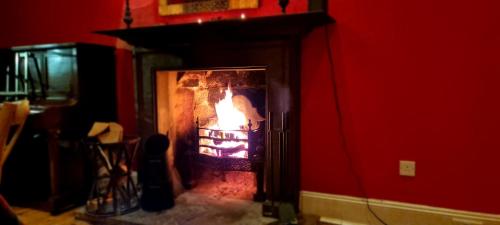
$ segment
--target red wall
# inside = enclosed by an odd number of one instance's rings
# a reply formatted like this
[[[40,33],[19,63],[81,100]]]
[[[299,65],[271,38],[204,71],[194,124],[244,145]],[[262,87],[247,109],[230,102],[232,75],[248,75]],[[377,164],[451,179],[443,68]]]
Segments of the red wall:
[[[55,0],[3,0],[0,4],[0,23],[1,27],[0,40],[0,47],[45,43],[68,42],[81,41],[113,45],[116,41],[112,38],[108,38],[98,35],[91,34],[92,31],[118,27],[120,23],[122,0],[111,0],[101,1],[97,0],[79,1]]]
[[[348,149],[355,169],[360,176],[370,197],[499,214],[500,182],[495,160],[500,157],[500,107],[498,103],[500,78],[500,15],[496,12],[500,5],[496,0],[463,1],[441,0],[400,1],[396,0],[330,0],[330,13],[338,22],[328,27],[331,37],[326,40],[324,27],[317,29],[307,36],[303,43],[302,80],[302,190],[361,196],[356,184],[345,153],[340,146],[332,78],[336,77]],[[27,0],[6,0],[0,7],[0,47],[38,43],[78,41],[115,45],[115,40],[91,34],[93,30],[117,28],[121,26],[122,0],[98,0],[78,1],[50,0],[39,1]],[[118,50],[117,55],[119,120],[130,133],[135,129],[132,86],[131,55],[127,50]],[[205,20],[238,16],[243,11],[185,16],[163,17],[157,16],[157,0],[133,0],[132,5],[135,26],[145,26],[163,23],[179,23],[195,21],[199,16]],[[417,160],[417,175],[414,179],[398,176],[398,163],[400,159]],[[248,17],[280,13],[275,0],[263,0],[259,10],[245,10]],[[306,0],[292,0],[291,12],[305,11]],[[326,46],[327,40],[333,48],[333,74],[330,70]]]
[[[333,77],[337,79],[348,149],[352,156],[356,171],[360,174],[370,197],[500,214],[500,179],[497,161],[500,157],[500,91],[498,87],[500,83],[500,2],[495,0],[466,1],[436,0],[407,1],[391,0],[376,1],[364,0],[333,0],[329,10],[338,22],[328,28],[333,37],[325,41],[325,29],[318,29],[308,36],[303,44],[302,139],[302,187],[306,190],[343,194],[359,194],[348,166],[346,157],[330,136],[338,137],[335,129],[325,131],[325,127],[337,127],[333,93]],[[398,176],[398,163],[401,159],[416,160],[416,178],[406,178]],[[329,64],[325,45],[328,40],[333,47],[333,76],[329,71]]]

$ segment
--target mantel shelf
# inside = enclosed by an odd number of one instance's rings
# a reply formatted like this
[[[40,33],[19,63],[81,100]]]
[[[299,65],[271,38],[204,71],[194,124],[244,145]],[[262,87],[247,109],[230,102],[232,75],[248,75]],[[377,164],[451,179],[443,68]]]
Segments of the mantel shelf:
[[[96,33],[119,38],[137,47],[154,48],[161,48],[178,47],[210,43],[228,42],[235,41],[239,42],[243,41],[278,40],[297,37],[311,30],[312,28],[334,22],[334,19],[323,12],[311,12],[307,13],[283,15],[242,19],[234,19],[207,21],[200,24],[194,23],[166,25],[125,29],[98,31]]]

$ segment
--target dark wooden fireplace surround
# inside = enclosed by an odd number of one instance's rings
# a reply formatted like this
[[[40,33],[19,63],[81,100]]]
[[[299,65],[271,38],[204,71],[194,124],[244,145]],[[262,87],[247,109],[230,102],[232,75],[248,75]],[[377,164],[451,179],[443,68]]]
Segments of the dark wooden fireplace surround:
[[[325,12],[310,12],[310,13],[254,18],[248,18],[244,20],[226,20],[210,21],[199,24],[195,23],[103,31],[99,33],[120,38],[134,46],[136,93],[138,132],[144,139],[156,132],[155,85],[154,80],[156,71],[165,70],[203,69],[233,67],[263,67],[266,71],[267,94],[266,111],[275,113],[288,112],[288,120],[289,134],[287,148],[280,150],[274,147],[266,150],[266,182],[267,198],[279,201],[290,202],[297,208],[300,188],[300,86],[301,38],[314,27],[334,22]],[[275,118],[271,128],[277,128],[281,126],[280,118]],[[273,163],[269,162],[272,153]],[[270,146],[276,146],[275,142]]]

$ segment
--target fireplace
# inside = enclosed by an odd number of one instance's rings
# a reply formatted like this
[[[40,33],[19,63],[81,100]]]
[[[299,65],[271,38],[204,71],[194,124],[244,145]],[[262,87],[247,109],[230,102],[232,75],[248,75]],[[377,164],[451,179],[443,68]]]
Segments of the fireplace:
[[[256,108],[263,120],[264,141],[262,174],[264,174],[263,189],[264,195],[254,197],[273,201],[290,202],[298,207],[300,167],[299,158],[299,95],[300,47],[298,39],[283,41],[262,41],[237,43],[227,42],[219,44],[192,46],[180,52],[160,48],[150,49],[135,49],[136,67],[138,127],[141,135],[145,138],[157,132],[167,133],[164,127],[169,125],[163,120],[161,103],[158,102],[159,94],[172,97],[175,93],[161,84],[163,79],[174,80],[169,85],[176,84],[183,80],[179,73],[194,71],[221,73],[222,81],[208,96],[220,101],[229,85],[236,95],[244,95],[254,102],[252,106]],[[185,189],[196,188],[202,186],[211,189],[199,181],[219,182],[214,177],[224,177],[216,169],[212,178],[206,178],[205,174],[197,175],[198,169],[192,169],[193,165],[198,166],[197,162],[218,161],[229,161],[225,159],[210,157],[200,153],[194,145],[197,141],[195,129],[197,117],[199,121],[199,127],[204,128],[208,119],[195,111],[194,93],[187,94],[190,87],[184,87],[177,91],[182,94],[178,114],[191,114],[185,120],[177,121],[177,133],[169,133],[171,139],[176,140],[175,161],[170,164],[175,164],[181,185]],[[257,69],[250,73],[246,71],[248,76],[260,78],[251,81],[259,85],[260,91],[251,91],[242,87],[237,78],[244,75],[240,68]],[[243,184],[252,184],[252,195],[257,194],[258,179],[254,177],[257,173],[246,174],[255,182],[242,181],[240,175],[234,176],[234,170],[222,170]],[[275,131],[285,126],[289,130],[286,148],[280,148],[282,140]],[[245,161],[234,157],[226,165],[237,165],[231,162]],[[288,115],[286,120],[282,120],[280,115],[284,114]],[[189,82],[196,83],[192,78],[184,84],[190,86]],[[251,127],[259,125],[259,121],[254,121]],[[171,93],[159,93],[168,89]],[[190,151],[194,156],[183,154]],[[267,115],[276,115],[271,118]],[[249,192],[245,197],[251,196]],[[215,105],[215,101],[209,104]]]
[[[265,142],[266,79],[264,68],[225,68],[223,69],[156,71],[155,81],[156,126],[159,133],[168,134],[172,144],[170,151],[172,177],[174,182],[183,184],[184,189],[204,189],[205,194],[222,196],[227,189],[244,189],[248,191],[232,196],[245,199],[264,200],[264,174]],[[226,183],[223,191],[207,187],[220,185],[219,179]],[[225,176],[232,176],[237,182],[231,183]]]
[[[223,73],[221,80],[230,82],[220,82],[211,95],[218,101],[224,98],[228,86],[233,94],[247,97],[262,119],[255,121],[252,118],[248,124],[239,127],[238,132],[247,132],[249,137],[255,132],[263,141],[262,154],[255,154],[258,148],[252,149],[252,138],[241,138],[234,134],[211,128],[209,117],[197,114],[195,97],[184,97],[181,111],[176,112],[192,112],[186,119],[175,123],[183,128],[169,133],[169,136],[176,140],[176,154],[184,151],[192,154],[179,154],[175,163],[181,178],[192,174],[192,170],[182,165],[207,164],[231,175],[226,177],[234,177],[231,173],[235,171],[245,173],[247,168],[255,174],[261,169],[264,177],[263,188],[265,199],[271,202],[289,202],[298,208],[300,165],[300,64],[301,56],[300,51],[301,37],[316,26],[332,22],[331,18],[323,12],[303,14],[217,21],[210,21],[200,24],[195,23],[106,31],[100,33],[121,38],[134,46],[134,57],[136,90],[136,105],[139,134],[145,138],[157,132],[167,132],[161,105],[166,103],[158,103],[159,92],[167,90],[164,85],[159,88],[160,78],[173,80],[168,85],[183,83],[182,77],[194,77],[193,73]],[[264,94],[252,96],[244,92],[238,82],[238,75],[245,74],[261,74]],[[217,146],[200,144],[201,138],[216,141],[228,141],[225,139],[245,139],[249,146],[231,152],[217,151]],[[262,157],[263,166],[251,167],[254,157]],[[195,88],[188,86],[196,84],[196,79],[186,79],[184,89]],[[193,188],[190,179],[181,181],[183,188]],[[174,93],[169,89],[170,93],[162,93],[172,97]],[[237,161],[245,162],[238,169]],[[217,165],[221,160],[225,165]],[[215,103],[208,103],[215,108]],[[253,126],[260,126],[255,131]],[[213,150],[200,149],[206,147]],[[259,98],[263,98],[259,104]]]

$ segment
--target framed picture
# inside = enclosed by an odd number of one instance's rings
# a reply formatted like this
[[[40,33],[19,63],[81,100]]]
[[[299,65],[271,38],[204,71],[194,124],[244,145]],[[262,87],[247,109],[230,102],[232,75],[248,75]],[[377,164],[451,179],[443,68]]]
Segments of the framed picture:
[[[177,15],[182,14],[203,12],[218,11],[222,11],[236,9],[254,8],[258,8],[258,0],[159,0],[159,14],[163,16],[170,15]]]

